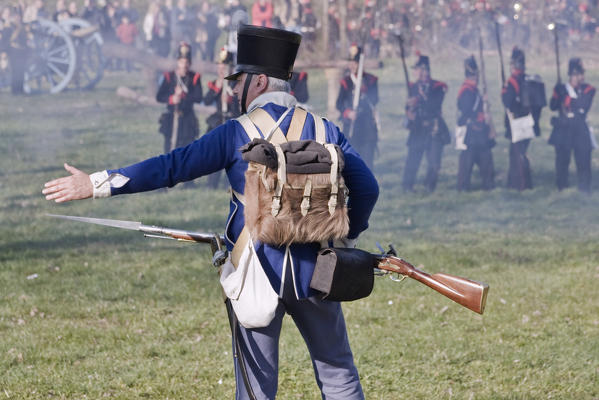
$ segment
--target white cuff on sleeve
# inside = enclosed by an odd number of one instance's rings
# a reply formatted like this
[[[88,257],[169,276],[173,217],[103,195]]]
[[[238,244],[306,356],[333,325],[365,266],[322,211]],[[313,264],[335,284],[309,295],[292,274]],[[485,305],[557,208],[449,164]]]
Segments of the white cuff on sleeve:
[[[120,174],[116,173],[109,175],[106,170],[102,171],[96,172],[90,175],[90,179],[93,187],[93,198],[105,198],[111,196],[111,187],[119,188],[126,184],[130,179]]]
[[[90,175],[90,179],[93,186],[93,199],[99,198],[103,198],[110,197],[111,193],[110,187],[110,183],[108,179],[108,174],[106,170],[98,172],[96,172]]]

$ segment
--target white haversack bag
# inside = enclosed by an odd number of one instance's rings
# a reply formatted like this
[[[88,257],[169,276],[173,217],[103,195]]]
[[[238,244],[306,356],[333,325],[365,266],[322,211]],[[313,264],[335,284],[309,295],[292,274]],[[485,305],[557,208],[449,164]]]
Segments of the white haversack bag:
[[[239,265],[235,269],[230,256],[221,269],[220,282],[226,295],[230,300],[239,323],[246,328],[258,328],[268,326],[274,317],[278,302],[278,296],[272,287],[261,265],[250,238],[246,243],[240,256]]]
[[[467,129],[467,125],[462,125],[464,126],[456,126],[455,133],[455,146],[456,150],[466,150],[468,146],[464,143],[466,135]]]
[[[534,138],[534,119],[530,113],[525,116],[517,118],[513,117],[512,113],[508,111],[507,113],[510,125],[512,138],[512,143],[516,143],[523,140],[530,139]]]

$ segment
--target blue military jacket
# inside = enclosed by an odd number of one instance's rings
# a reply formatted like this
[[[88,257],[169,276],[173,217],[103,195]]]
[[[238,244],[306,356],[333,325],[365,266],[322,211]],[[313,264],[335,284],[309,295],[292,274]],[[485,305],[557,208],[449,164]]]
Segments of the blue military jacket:
[[[171,187],[178,183],[190,180],[225,169],[232,189],[239,193],[244,193],[245,179],[244,175],[248,165],[242,158],[239,148],[250,141],[239,121],[229,120],[187,146],[175,149],[171,152],[120,169],[108,170],[108,174],[118,173],[130,179],[126,184],[119,188],[111,187],[111,195],[148,191],[164,187]],[[349,191],[348,208],[350,227],[348,238],[353,239],[368,227],[368,219],[378,197],[378,185],[372,173],[353,149],[345,137],[333,123],[325,121],[326,141],[339,145],[345,155],[344,180]],[[320,244],[292,244],[290,248],[292,274],[297,298],[306,298],[316,294],[309,286]],[[281,282],[285,268],[285,248],[271,246],[254,240],[256,252],[275,292],[280,293]],[[248,112],[260,106],[276,120],[290,107],[296,106],[295,97],[283,92],[268,92],[256,98],[248,108]],[[227,248],[231,250],[244,226],[244,206],[234,197],[230,204],[230,210],[225,232]],[[300,139],[315,139],[314,120],[309,113]],[[287,132],[293,115],[293,109],[283,120],[280,127],[283,132]]]

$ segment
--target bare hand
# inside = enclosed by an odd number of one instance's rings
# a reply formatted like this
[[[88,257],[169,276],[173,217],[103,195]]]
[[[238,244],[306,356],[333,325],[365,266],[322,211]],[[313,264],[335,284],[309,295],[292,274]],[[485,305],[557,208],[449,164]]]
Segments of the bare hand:
[[[356,118],[356,112],[354,110],[350,110],[346,113],[346,117],[351,120],[355,120]]]
[[[42,193],[46,196],[46,200],[53,200],[58,203],[89,198],[93,196],[93,187],[89,175],[78,169],[65,163],[64,168],[73,175],[60,178],[45,183]]]
[[[416,107],[419,101],[419,98],[415,96],[416,97],[410,97],[407,102],[407,107],[412,108]]]

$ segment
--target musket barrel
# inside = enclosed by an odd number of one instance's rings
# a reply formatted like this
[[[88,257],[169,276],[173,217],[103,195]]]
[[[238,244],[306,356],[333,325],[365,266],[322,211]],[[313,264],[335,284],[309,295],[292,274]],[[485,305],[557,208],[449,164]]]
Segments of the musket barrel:
[[[506,80],[504,66],[502,49],[501,42],[500,31],[500,27],[499,22],[495,21],[495,30],[497,46],[499,55],[500,63],[501,76],[502,80],[502,85],[504,85]]]
[[[211,243],[216,234],[188,231],[155,226],[141,225],[139,229],[140,231],[151,234],[169,236],[178,239],[204,243]],[[224,236],[220,235],[220,239],[224,241]]]
[[[559,46],[559,42],[557,28],[557,24],[554,24],[553,30],[554,36],[554,42],[556,58],[557,79],[557,83],[561,83],[560,63]]]
[[[409,81],[409,76],[408,69],[406,64],[405,55],[404,40],[401,34],[397,36],[399,37],[398,38],[400,49],[400,56],[401,58],[404,75],[408,97],[410,96]]]

